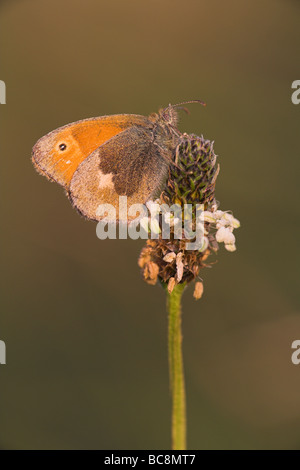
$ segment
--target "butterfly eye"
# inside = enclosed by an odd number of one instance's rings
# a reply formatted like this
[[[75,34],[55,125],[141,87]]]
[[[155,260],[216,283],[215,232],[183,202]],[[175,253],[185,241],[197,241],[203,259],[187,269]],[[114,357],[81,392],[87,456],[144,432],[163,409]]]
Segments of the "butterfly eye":
[[[63,143],[59,145],[59,149],[62,151],[63,151],[67,148],[66,144]]]

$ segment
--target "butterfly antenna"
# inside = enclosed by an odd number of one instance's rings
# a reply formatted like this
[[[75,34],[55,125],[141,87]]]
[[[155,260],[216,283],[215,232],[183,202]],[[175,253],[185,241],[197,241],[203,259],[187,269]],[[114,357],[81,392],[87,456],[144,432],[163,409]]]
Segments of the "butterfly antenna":
[[[201,104],[202,106],[206,106],[206,103],[200,100],[189,100],[191,101],[187,101],[172,105],[173,104],[169,104],[167,107],[163,109],[163,113],[165,111],[170,107],[175,108],[175,107],[179,107],[183,109],[189,114],[189,112],[186,107],[183,107],[183,105],[187,104],[198,103],[196,104]]]
[[[203,105],[201,106],[206,106],[206,103],[200,100],[188,100],[190,101],[186,101],[173,105],[170,106],[175,107],[181,106],[186,104],[197,103]]]
[[[178,106],[178,110],[179,109],[183,110],[186,114],[190,114],[190,112],[188,108],[184,106]]]

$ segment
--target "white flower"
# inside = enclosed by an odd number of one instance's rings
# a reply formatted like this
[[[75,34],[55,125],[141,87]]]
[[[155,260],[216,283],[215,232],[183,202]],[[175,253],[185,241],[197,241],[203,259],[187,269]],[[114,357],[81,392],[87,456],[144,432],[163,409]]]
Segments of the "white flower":
[[[208,238],[205,235],[202,240],[202,246],[200,247],[198,251],[201,252],[205,251],[208,248],[209,242]]]
[[[224,213],[223,211],[219,210],[218,210],[214,212],[216,219],[219,219],[223,217]]]
[[[142,227],[144,231],[148,232],[149,230],[149,221],[148,217],[143,217],[142,219],[141,217],[140,223],[141,229]]]
[[[174,217],[174,214],[170,213],[172,212],[168,212],[164,214],[164,219],[166,223],[170,225],[170,227],[175,226],[179,222],[182,220],[177,217]]]
[[[218,229],[218,230],[215,237],[218,243],[219,241],[219,243],[223,242],[228,245],[229,244],[234,244],[235,242],[235,237],[230,229],[231,228],[222,227]]]
[[[201,217],[205,222],[214,223],[216,222],[216,219],[215,214],[209,211],[204,211],[201,213]]]
[[[240,221],[237,219],[233,217],[232,226],[234,228],[239,228],[240,226]]]
[[[225,227],[227,224],[226,220],[221,218],[221,220],[220,218],[216,224],[216,228],[218,229],[222,227]]]
[[[156,216],[160,211],[160,205],[158,203],[154,202],[151,200],[150,200],[146,202],[146,205],[151,214],[152,217]]]
[[[232,252],[236,251],[236,247],[235,244],[225,244],[226,251],[227,250],[229,251]]]
[[[234,228],[239,228],[240,226],[240,222],[232,215],[228,213],[224,213],[223,218],[227,223],[229,225]]]
[[[227,221],[228,225],[231,225],[232,224],[233,216],[230,214],[226,212],[225,212],[222,217],[222,219]]]
[[[168,212],[164,214],[164,219],[166,223],[170,224],[172,217],[173,219],[173,214],[170,213],[172,212]]]
[[[154,234],[158,234],[162,231],[161,230],[159,226],[158,220],[154,219],[151,218],[150,222],[150,226],[151,232],[156,233]]]

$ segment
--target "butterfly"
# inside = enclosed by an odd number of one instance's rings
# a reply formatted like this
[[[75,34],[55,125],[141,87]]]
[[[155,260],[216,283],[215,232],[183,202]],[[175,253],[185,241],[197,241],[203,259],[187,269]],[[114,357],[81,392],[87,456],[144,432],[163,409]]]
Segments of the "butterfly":
[[[80,214],[91,220],[100,220],[104,217],[96,212],[100,204],[113,204],[118,214],[119,202],[119,196],[127,196],[127,205],[142,204],[159,196],[167,179],[169,166],[174,163],[174,151],[180,140],[181,135],[177,128],[178,114],[176,108],[188,103],[196,102],[205,105],[201,100],[193,100],[175,105],[171,105],[147,117],[141,115],[127,114],[122,114],[85,119],[68,124],[53,131],[38,140],[32,151],[32,161],[38,172],[47,177],[50,181],[54,181],[63,186],[70,201]]]

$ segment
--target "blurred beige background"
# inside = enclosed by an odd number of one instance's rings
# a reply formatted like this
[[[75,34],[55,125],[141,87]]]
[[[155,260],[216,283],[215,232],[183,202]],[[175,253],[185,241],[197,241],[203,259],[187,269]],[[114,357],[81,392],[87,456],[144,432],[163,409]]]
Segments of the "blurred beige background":
[[[207,102],[207,108],[190,105],[191,116],[182,115],[180,129],[214,140],[221,167],[216,194],[223,210],[232,209],[243,225],[237,232],[237,253],[219,252],[217,265],[203,271],[204,298],[195,303],[191,287],[184,295],[184,352],[188,407],[188,444],[190,449],[300,449],[300,366],[291,364],[291,342],[300,337],[299,292],[299,131],[300,107],[291,103],[291,83],[299,77],[299,1],[285,0],[227,0],[104,1],[98,0],[2,0],[0,6],[1,79],[7,83],[7,104],[1,106],[0,120],[1,146],[1,309],[0,338],[7,343],[7,365],[0,367],[0,447],[4,449],[162,449],[170,446],[170,402],[168,384],[165,299],[162,289],[144,284],[136,261],[144,241],[118,240],[99,241],[95,234],[96,225],[77,216],[60,187],[37,175],[30,161],[31,148],[42,135],[62,125],[88,117],[118,113],[148,114],[165,105],[197,97]]]

